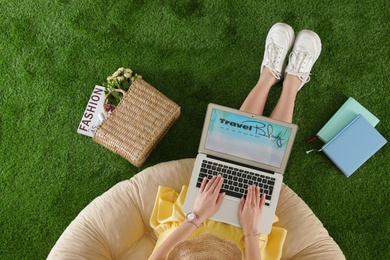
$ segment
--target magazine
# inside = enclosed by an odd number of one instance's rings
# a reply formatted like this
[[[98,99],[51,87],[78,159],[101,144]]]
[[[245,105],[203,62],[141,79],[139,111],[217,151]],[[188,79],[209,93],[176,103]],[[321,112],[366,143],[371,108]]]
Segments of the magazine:
[[[87,105],[84,113],[77,130],[77,133],[91,137],[93,137],[94,133],[100,124],[101,122],[98,116],[99,114],[104,113],[104,108],[103,108],[105,96],[104,90],[105,88],[101,86],[96,85],[91,95]]]

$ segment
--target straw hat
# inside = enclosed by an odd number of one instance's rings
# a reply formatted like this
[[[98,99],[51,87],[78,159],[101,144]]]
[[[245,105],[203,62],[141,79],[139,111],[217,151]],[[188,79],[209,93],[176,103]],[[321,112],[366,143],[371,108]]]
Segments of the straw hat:
[[[187,260],[188,259],[210,259],[215,260],[219,259],[224,260],[236,260],[243,259],[242,253],[238,245],[231,241],[223,239],[211,234],[204,234],[204,235],[197,237],[193,239],[180,242],[172,248],[168,255],[166,259],[168,260],[179,259]]]

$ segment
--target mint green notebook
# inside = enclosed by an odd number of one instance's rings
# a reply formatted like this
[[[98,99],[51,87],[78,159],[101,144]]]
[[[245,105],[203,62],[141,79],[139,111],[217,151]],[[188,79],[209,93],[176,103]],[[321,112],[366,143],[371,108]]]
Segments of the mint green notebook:
[[[319,131],[317,135],[322,141],[326,143],[334,137],[350,123],[360,114],[374,127],[379,123],[379,119],[375,116],[357,101],[350,96],[348,99],[340,108],[331,118]]]

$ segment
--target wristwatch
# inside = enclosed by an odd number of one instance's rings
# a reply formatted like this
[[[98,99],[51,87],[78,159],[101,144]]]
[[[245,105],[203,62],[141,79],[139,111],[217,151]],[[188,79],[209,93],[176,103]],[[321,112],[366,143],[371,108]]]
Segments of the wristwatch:
[[[199,219],[197,217],[193,212],[191,212],[187,214],[186,217],[186,221],[189,222],[193,223],[197,228],[201,225],[201,223]]]

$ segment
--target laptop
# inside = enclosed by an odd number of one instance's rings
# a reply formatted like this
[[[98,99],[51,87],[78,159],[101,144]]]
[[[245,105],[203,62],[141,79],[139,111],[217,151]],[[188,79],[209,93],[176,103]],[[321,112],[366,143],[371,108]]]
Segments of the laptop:
[[[241,198],[246,195],[249,184],[259,186],[261,194],[266,193],[266,199],[261,222],[258,231],[264,234],[269,234],[271,230],[285,171],[297,130],[297,125],[292,124],[253,114],[215,104],[209,104],[207,110],[199,148],[199,152],[196,158],[183,208],[184,213],[191,212],[202,181],[204,177],[209,179],[220,174],[225,178],[221,191],[226,193],[219,209],[210,219],[240,227],[238,212]]]

